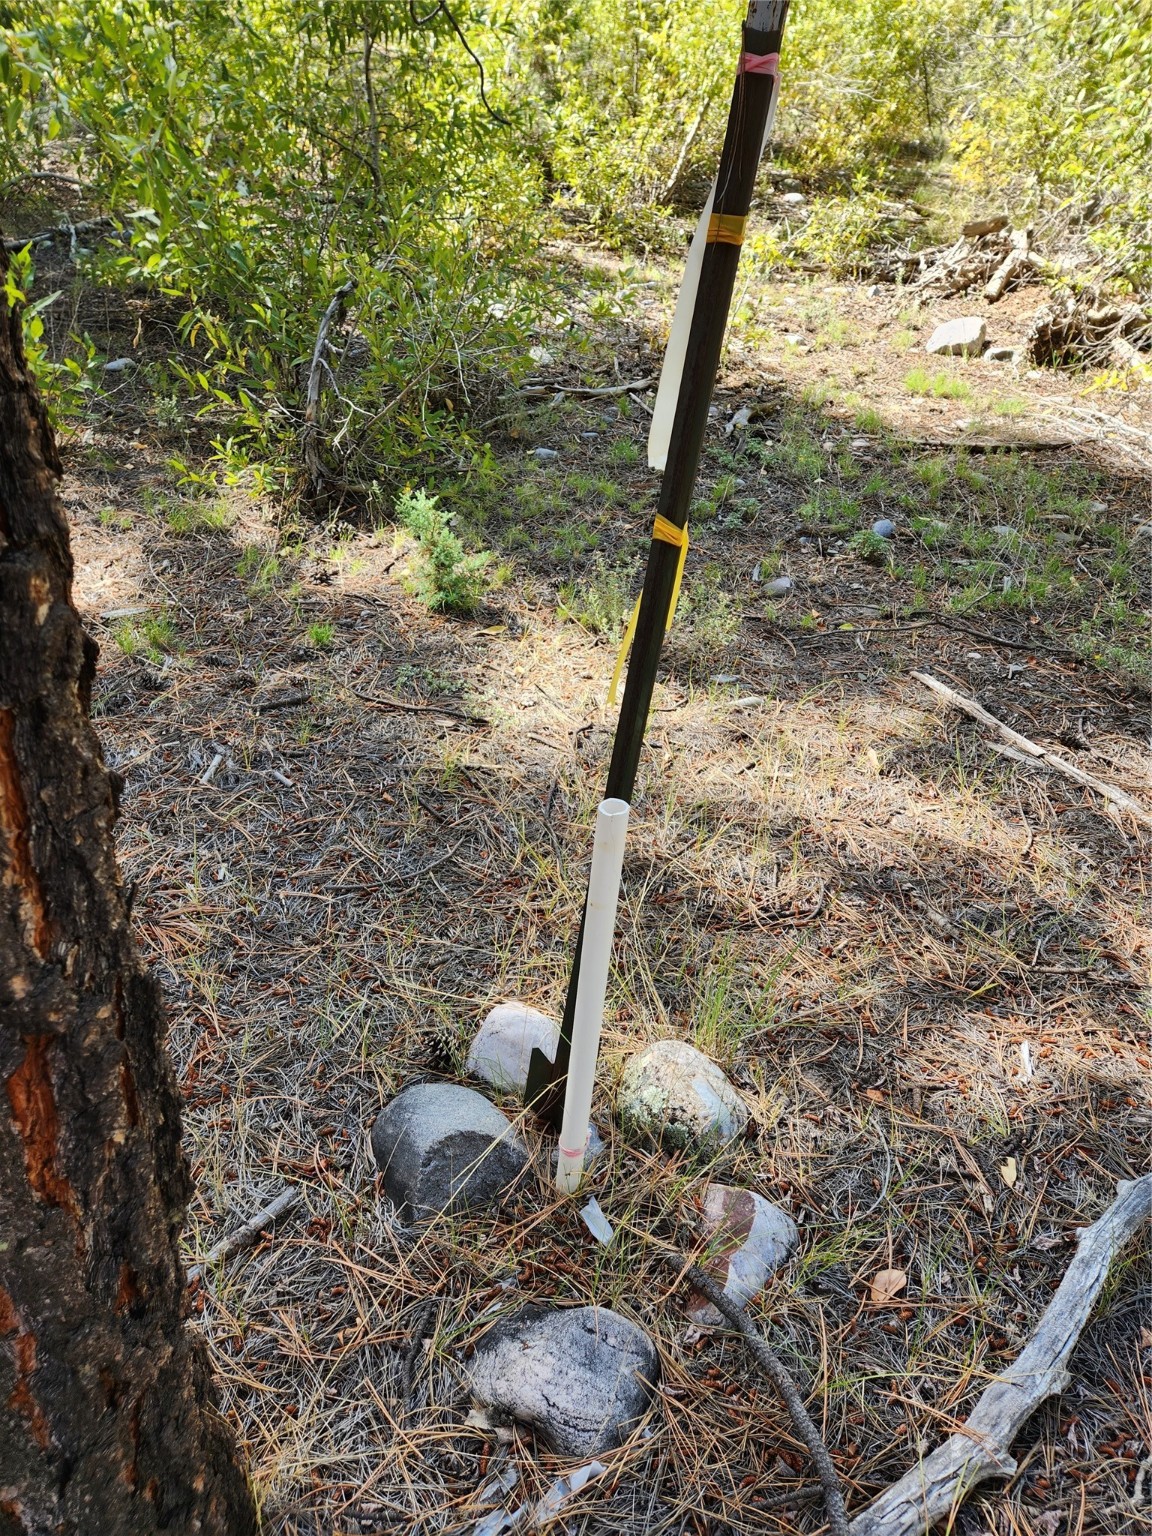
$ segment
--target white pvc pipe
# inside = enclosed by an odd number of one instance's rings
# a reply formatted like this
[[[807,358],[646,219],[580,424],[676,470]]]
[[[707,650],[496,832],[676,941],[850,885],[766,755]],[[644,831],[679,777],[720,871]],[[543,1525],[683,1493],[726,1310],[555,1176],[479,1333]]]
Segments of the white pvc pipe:
[[[581,1179],[589,1130],[591,1105],[613,938],[629,809],[627,801],[606,798],[598,807],[573,1024],[573,1029],[556,1178],[557,1189],[564,1194],[575,1194]]]

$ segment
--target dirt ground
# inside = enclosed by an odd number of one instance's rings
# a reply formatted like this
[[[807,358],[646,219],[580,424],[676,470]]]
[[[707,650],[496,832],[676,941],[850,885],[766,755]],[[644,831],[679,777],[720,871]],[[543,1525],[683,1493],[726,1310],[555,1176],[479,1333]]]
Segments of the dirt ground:
[[[515,1468],[520,1502],[563,1468],[527,1436],[496,1444],[465,1425],[464,1361],[492,1306],[525,1299],[614,1305],[658,1340],[664,1381],[649,1421],[562,1514],[568,1532],[785,1533],[818,1530],[822,1507],[786,1414],[727,1331],[690,1328],[649,1237],[690,1245],[704,1171],[624,1144],[611,1118],[612,1086],[637,1045],[668,1036],[693,1040],[725,1067],[754,1111],[749,1138],[711,1172],[781,1202],[801,1225],[802,1248],[755,1313],[802,1385],[857,1510],[953,1428],[1033,1329],[1086,1224],[1149,1162],[1147,826],[1045,767],[1000,754],[988,730],[946,707],[910,674],[919,669],[982,703],[997,719],[1151,806],[1146,638],[1152,387],[1089,389],[1089,380],[922,352],[930,326],[979,305],[809,278],[742,288],[693,521],[684,603],[668,642],[633,813],[597,1108],[611,1150],[592,1183],[619,1236],[604,1250],[547,1190],[544,1143],[534,1177],[501,1213],[440,1224],[413,1240],[381,1202],[366,1135],[383,1099],[415,1076],[461,1077],[469,1038],[489,1005],[514,995],[555,1013],[561,1006],[615,712],[605,704],[619,617],[636,590],[657,484],[643,457],[651,390],[590,398],[569,391],[652,376],[667,321],[671,275],[589,251],[566,250],[566,313],[543,335],[539,378],[507,400],[484,477],[428,472],[470,542],[495,550],[501,582],[472,621],[431,615],[410,590],[411,544],[393,526],[285,525],[286,509],[239,486],[200,498],[177,486],[168,458],[208,450],[190,414],[153,397],[144,365],[172,342],[134,297],[83,295],[87,328],[108,358],[135,358],[62,433],[80,607],[102,647],[95,713],[110,762],[125,779],[119,849],[143,947],[166,985],[197,1190],[188,1237],[190,1260],[294,1182],[306,1209],[194,1288],[193,1304],[275,1533],[466,1532],[491,1506],[480,1494],[495,1472]],[[1072,1363],[1073,1385],[1021,1431],[1013,1480],[968,1500],[951,1528],[968,1536],[1119,1536],[1152,1530],[1152,1288],[1145,1245],[1120,1262]],[[988,317],[993,341],[1017,341],[1039,293],[1022,289]],[[908,1284],[892,1302],[871,1301],[871,1277],[895,1266]]]

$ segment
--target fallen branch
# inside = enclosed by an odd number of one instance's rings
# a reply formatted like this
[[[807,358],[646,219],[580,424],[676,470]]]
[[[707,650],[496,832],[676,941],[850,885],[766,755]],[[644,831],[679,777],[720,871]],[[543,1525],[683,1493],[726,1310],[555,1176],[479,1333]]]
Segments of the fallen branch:
[[[366,703],[375,707],[399,712],[432,714],[477,726],[487,726],[491,723],[486,718],[438,705],[413,703],[382,695],[352,690],[355,697]]]
[[[1126,812],[1145,825],[1152,825],[1152,814],[1131,795],[1089,773],[1061,756],[1041,747],[994,717],[977,702],[962,695],[925,673],[912,671],[910,675],[958,709],[994,730],[1022,756],[1042,763],[1077,783],[1096,792],[1120,810]]]
[[[649,377],[632,382],[606,386],[593,387],[573,386],[560,383],[549,385],[526,386],[522,392],[528,394],[538,390],[545,392],[555,392],[585,398],[609,396],[651,389],[656,383],[655,378]]]
[[[200,1278],[205,1272],[236,1252],[253,1244],[262,1233],[282,1216],[299,1204],[302,1198],[302,1191],[294,1186],[286,1189],[268,1205],[237,1230],[218,1241],[200,1261],[189,1269],[187,1279],[189,1285]]]
[[[797,1432],[809,1450],[821,1487],[831,1536],[850,1536],[850,1529],[838,1474],[824,1441],[787,1369],[757,1330],[744,1309],[735,1303],[721,1286],[698,1265],[685,1265],[681,1256],[664,1252],[666,1261],[689,1280],[694,1288],[704,1295],[740,1334],[759,1367],[775,1387],[787,1408]]]
[[[67,223],[26,236],[4,238],[0,243],[0,248],[7,252],[17,252],[30,245],[48,244],[66,234],[74,244],[76,237],[100,231],[110,231],[123,240],[130,236],[126,229],[116,229],[114,220],[109,216],[102,216],[97,218],[73,224]]]
[[[986,1389],[964,1426],[852,1521],[849,1536],[923,1536],[935,1522],[949,1515],[975,1485],[991,1477],[1011,1477],[1017,1468],[1009,1447],[1020,1427],[1047,1398],[1064,1390],[1071,1379],[1066,1366],[1106,1281],[1113,1260],[1152,1215],[1152,1173],[1132,1182],[1120,1183],[1116,1200],[1096,1222],[1080,1231],[1077,1251],[1032,1337],[1016,1361]]]

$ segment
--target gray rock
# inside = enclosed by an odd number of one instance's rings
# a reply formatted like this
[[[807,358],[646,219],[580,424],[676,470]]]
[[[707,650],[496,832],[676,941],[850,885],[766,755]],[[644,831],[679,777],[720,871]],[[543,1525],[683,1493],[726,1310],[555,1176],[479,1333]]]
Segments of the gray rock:
[[[531,456],[541,462],[551,462],[559,459],[560,456],[558,450],[546,447],[537,447],[531,450]]]
[[[1020,532],[1012,526],[1000,524],[1001,525],[993,525],[990,530],[992,534],[1002,539],[1009,540],[1016,540],[1020,538]]]
[[[371,1134],[372,1151],[383,1176],[385,1191],[395,1203],[401,1220],[421,1220],[443,1211],[492,1204],[505,1194],[527,1166],[528,1154],[506,1117],[475,1090],[452,1083],[417,1084],[401,1091],[379,1114]]]
[[[925,350],[932,355],[979,355],[983,350],[986,339],[986,322],[978,317],[966,317],[942,323],[936,328],[927,342]]]
[[[659,1041],[632,1057],[623,1073],[618,1100],[620,1116],[625,1129],[644,1140],[663,1143],[682,1150],[711,1152],[736,1140],[745,1130],[750,1116],[744,1103],[721,1069],[691,1045],[676,1041]]]
[[[788,1259],[798,1244],[799,1234],[795,1223],[789,1214],[757,1193],[711,1182],[706,1187],[702,1204],[701,1234],[709,1241],[708,1256],[702,1260],[702,1267],[737,1305],[745,1306],[764,1290],[771,1276]],[[724,1321],[719,1311],[704,1297],[694,1291],[686,1309],[689,1317],[701,1325],[716,1326]]]
[[[896,525],[889,519],[882,518],[875,521],[871,526],[871,532],[878,537],[885,539],[893,539],[896,534]]]
[[[530,1426],[558,1454],[575,1457],[596,1456],[620,1446],[649,1407],[659,1376],[659,1359],[653,1343],[639,1326],[607,1308],[585,1307],[554,1311],[530,1305],[496,1324],[478,1345],[469,1367],[472,1398],[496,1423],[514,1421]]]
[[[995,362],[1015,362],[1019,356],[1019,352],[1017,348],[1005,345],[988,347],[984,355],[987,360]]]
[[[479,1078],[498,1090],[523,1095],[526,1088],[532,1049],[541,1049],[550,1060],[554,1060],[559,1031],[557,1022],[521,1002],[509,1001],[493,1007],[481,1024],[468,1053],[466,1068],[468,1075]]]
[[[786,576],[779,576],[765,583],[763,587],[763,592],[766,597],[775,598],[787,595],[793,588],[792,579]]]
[[[1152,542],[1152,524],[1146,523],[1138,526],[1133,532],[1132,537],[1132,543],[1137,546],[1146,542]]]
[[[791,206],[799,206],[805,203],[806,197],[804,193],[799,191],[788,191],[781,195],[780,201],[786,205]]]

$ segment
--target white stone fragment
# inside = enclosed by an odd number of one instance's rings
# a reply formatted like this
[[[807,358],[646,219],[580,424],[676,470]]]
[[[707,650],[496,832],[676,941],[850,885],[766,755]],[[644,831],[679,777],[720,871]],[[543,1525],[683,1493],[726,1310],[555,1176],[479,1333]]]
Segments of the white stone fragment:
[[[500,1091],[523,1095],[526,1088],[532,1049],[541,1049],[550,1060],[554,1060],[559,1034],[559,1023],[522,1002],[512,1000],[497,1005],[490,1010],[481,1024],[468,1053],[466,1068],[469,1075],[480,1079]]]
[[[938,325],[928,340],[925,350],[932,355],[978,355],[983,351],[986,340],[986,323],[981,317],[964,317]]]
[[[745,1306],[764,1290],[773,1274],[784,1264],[798,1245],[799,1234],[792,1216],[757,1193],[716,1183],[709,1183],[703,1195],[701,1229],[711,1246],[701,1265],[737,1305]],[[724,1322],[720,1312],[704,1297],[695,1293],[687,1306],[687,1316],[698,1325],[716,1326]]]

